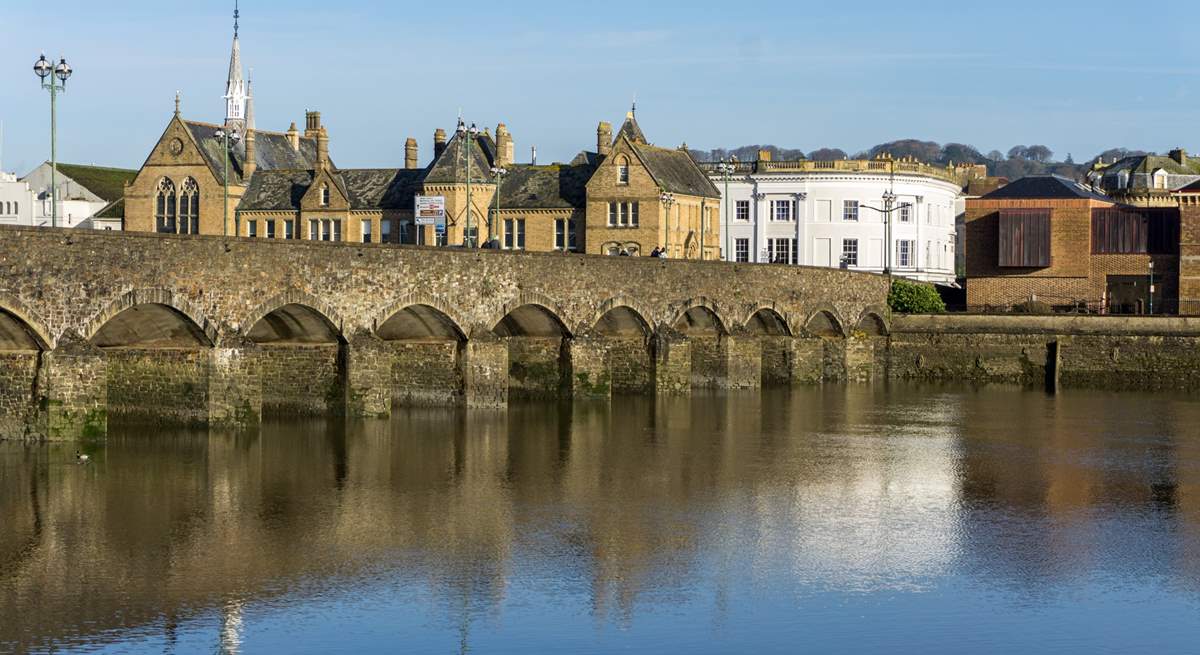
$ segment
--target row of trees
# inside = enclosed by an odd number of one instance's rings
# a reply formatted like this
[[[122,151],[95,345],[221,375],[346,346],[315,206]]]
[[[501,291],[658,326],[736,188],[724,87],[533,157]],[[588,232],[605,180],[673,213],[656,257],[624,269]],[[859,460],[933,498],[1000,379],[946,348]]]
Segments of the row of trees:
[[[1144,151],[1119,148],[1106,150],[1084,163],[1077,163],[1069,153],[1063,161],[1055,161],[1053,150],[1044,145],[1016,145],[1005,154],[996,149],[984,155],[972,145],[957,143],[939,144],[935,142],[907,139],[877,145],[868,150],[850,154],[840,148],[820,148],[806,153],[802,150],[781,148],[773,145],[750,145],[732,149],[714,149],[706,152],[693,150],[692,154],[698,161],[721,161],[733,156],[742,161],[755,161],[760,150],[770,151],[774,160],[792,160],[804,158],[822,161],[846,159],[871,159],[882,153],[888,153],[897,158],[910,157],[930,164],[945,165],[952,163],[985,164],[990,174],[1015,179],[1029,175],[1053,173],[1081,180],[1093,164],[1102,158],[1107,162],[1123,157],[1150,154]]]

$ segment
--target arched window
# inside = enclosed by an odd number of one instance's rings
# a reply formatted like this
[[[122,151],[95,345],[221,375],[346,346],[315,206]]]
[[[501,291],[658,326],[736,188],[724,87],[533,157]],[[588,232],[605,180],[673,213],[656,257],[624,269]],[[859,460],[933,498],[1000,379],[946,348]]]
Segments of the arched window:
[[[179,198],[179,232],[185,234],[199,234],[199,191],[198,184],[194,179],[189,177],[183,183]]]
[[[629,162],[627,158],[623,157],[618,159],[618,184],[629,184]]]
[[[328,206],[330,203],[330,192],[328,187],[326,184],[322,184],[320,191],[320,206]]]
[[[159,182],[156,195],[156,221],[157,231],[161,233],[176,233],[177,202],[175,184],[169,179],[164,177]]]

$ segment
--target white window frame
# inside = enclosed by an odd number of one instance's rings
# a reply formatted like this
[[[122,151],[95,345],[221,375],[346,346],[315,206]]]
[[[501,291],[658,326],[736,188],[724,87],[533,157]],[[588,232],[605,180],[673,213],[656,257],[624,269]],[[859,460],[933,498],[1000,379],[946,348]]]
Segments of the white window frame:
[[[361,221],[362,243],[372,243],[373,239],[373,221],[370,219],[364,219]]]
[[[843,207],[843,222],[859,222],[860,218],[860,202],[856,200],[844,200]]]
[[[915,244],[914,240],[897,240],[897,266],[900,268],[911,268],[913,251]]]
[[[735,220],[742,221],[749,221],[751,217],[750,206],[750,200],[737,200],[735,203]]]
[[[750,245],[750,238],[737,238],[735,241],[735,247],[734,258],[735,262],[744,263],[749,263]]]
[[[856,268],[859,266],[860,256],[859,239],[855,238],[843,238],[842,243],[843,246],[841,258],[847,259],[847,266]],[[853,258],[851,261],[847,255],[853,254]],[[841,259],[838,260],[840,265]],[[851,250],[850,246],[853,246]]]
[[[771,222],[791,222],[793,219],[793,211],[794,201],[790,200],[771,200]]]

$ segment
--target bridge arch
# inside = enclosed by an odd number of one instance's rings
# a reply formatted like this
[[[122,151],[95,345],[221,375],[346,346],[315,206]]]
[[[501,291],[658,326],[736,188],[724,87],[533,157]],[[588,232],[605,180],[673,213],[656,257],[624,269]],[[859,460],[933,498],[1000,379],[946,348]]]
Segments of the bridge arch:
[[[809,316],[804,325],[804,331],[809,336],[831,338],[844,338],[846,334],[843,321],[839,316],[834,308],[826,306],[815,309]]]
[[[561,309],[548,298],[539,294],[523,293],[516,299],[504,305],[502,316],[494,322],[493,332],[502,337],[557,337],[570,338],[572,334],[565,321]]]
[[[5,294],[0,293],[0,351],[9,350],[49,350],[53,344],[45,325],[19,301]]]
[[[602,336],[649,336],[653,331],[652,325],[648,317],[650,313],[637,303],[625,297],[617,297],[605,301],[600,308],[591,318],[588,324],[580,328],[580,332],[589,329]]]
[[[493,333],[507,341],[509,366],[509,392],[511,397],[559,397],[569,393],[570,361],[568,341],[573,335],[553,305],[538,297],[523,294],[519,299],[506,305],[504,315],[494,324]]]
[[[881,314],[874,310],[868,309],[862,315],[856,326],[855,331],[870,336],[886,336],[891,332],[888,324]]]
[[[89,321],[84,331],[84,338],[102,348],[139,347],[162,348],[181,348],[210,347],[217,341],[217,330],[200,309],[187,300],[166,289],[139,289],[127,292],[116,299]]]
[[[750,312],[743,324],[749,334],[760,336],[793,336],[793,330],[787,318],[778,310],[774,304],[760,304]]]
[[[721,336],[729,334],[728,321],[722,316],[715,302],[702,297],[687,300],[682,305],[683,309],[677,312],[670,326],[684,334]]]
[[[466,340],[467,336],[463,321],[456,310],[446,305],[439,300],[425,295],[411,294],[388,306],[375,316],[371,323],[377,336],[387,341],[438,340]]]
[[[249,338],[257,343],[318,343],[345,342],[343,333],[344,321],[332,307],[310,294],[296,290],[288,290],[260,304],[240,319],[237,326]]]

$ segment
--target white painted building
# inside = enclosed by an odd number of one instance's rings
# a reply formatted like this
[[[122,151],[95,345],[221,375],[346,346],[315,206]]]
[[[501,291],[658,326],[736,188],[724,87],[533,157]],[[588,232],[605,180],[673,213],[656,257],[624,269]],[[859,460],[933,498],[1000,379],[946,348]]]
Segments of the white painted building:
[[[721,206],[722,257],[731,261],[837,267],[844,265],[851,270],[881,272],[889,265],[894,274],[918,280],[949,284],[955,282],[956,218],[962,210],[962,187],[954,170],[907,160],[878,159],[869,161],[849,160],[824,162],[794,161],[737,163],[727,180],[714,163],[701,164],[723,195]],[[889,238],[885,217],[885,193],[895,194]],[[890,262],[885,256],[889,239],[892,247]]]
[[[55,195],[57,199],[57,227],[93,229],[121,229],[121,221],[96,217],[109,205],[123,200],[124,185],[136,176],[137,170],[59,163],[56,168],[55,183]],[[32,213],[22,224],[36,226],[50,226],[52,213],[50,164],[45,162],[18,180],[32,190],[35,200],[31,205]]]
[[[15,174],[0,172],[0,225],[31,225],[35,202],[35,195],[28,183],[18,180]]]

